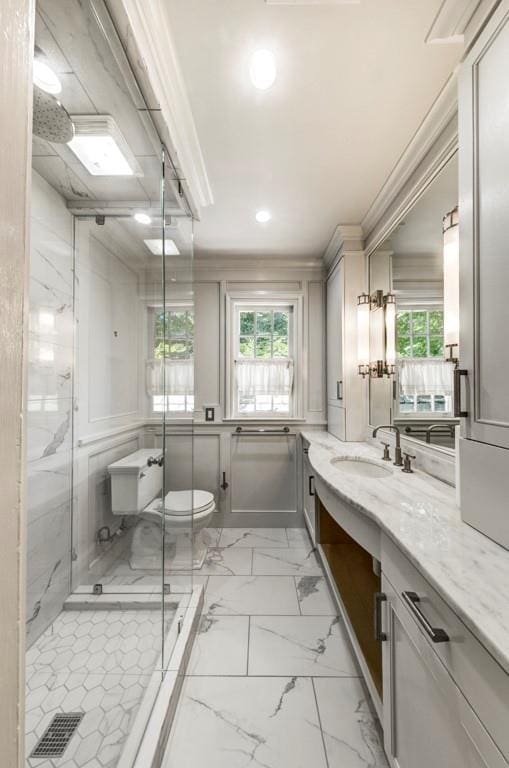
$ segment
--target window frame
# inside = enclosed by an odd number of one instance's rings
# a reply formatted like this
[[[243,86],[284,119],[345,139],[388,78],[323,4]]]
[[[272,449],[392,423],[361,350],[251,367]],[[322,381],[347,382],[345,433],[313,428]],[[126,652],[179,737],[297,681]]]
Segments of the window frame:
[[[421,357],[411,355],[403,356],[397,353],[396,359],[397,363],[396,370],[398,371],[395,410],[396,418],[418,419],[428,420],[432,418],[433,420],[448,419],[452,418],[452,397],[445,394],[424,395],[425,393],[408,396],[413,398],[413,410],[401,410],[401,393],[399,377],[399,363],[403,361],[434,362],[438,360],[444,360],[444,354],[433,356],[428,355]],[[408,336],[411,349],[413,348],[413,313],[422,312],[426,313],[426,334],[415,335],[426,339],[426,349],[429,353],[431,339],[439,336],[430,332],[430,313],[437,312],[444,314],[443,305],[428,304],[420,306],[402,306],[396,309],[396,313],[410,313],[410,327]],[[436,398],[445,397],[446,410],[442,411],[433,410],[427,411],[417,411],[418,397],[429,396],[434,408]],[[396,318],[396,335],[397,333],[397,316]],[[397,335],[396,340],[396,351],[398,339]]]
[[[279,293],[269,293],[264,290],[264,294],[249,292],[240,292],[226,295],[226,368],[225,372],[226,410],[226,419],[237,421],[276,421],[280,422],[302,420],[302,407],[303,337],[302,326],[303,314],[302,310],[303,300],[302,295]],[[237,331],[241,311],[277,311],[280,308],[290,309],[292,316],[288,336],[289,352],[288,359],[293,360],[293,383],[290,398],[290,413],[274,413],[273,411],[257,412],[250,414],[238,412],[235,364],[237,353],[237,345],[240,335]],[[270,358],[284,360],[288,358]]]

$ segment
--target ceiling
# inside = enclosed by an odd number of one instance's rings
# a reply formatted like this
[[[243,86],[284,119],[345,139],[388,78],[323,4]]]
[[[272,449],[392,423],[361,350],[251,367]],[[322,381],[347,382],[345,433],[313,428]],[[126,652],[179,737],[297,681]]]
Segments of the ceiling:
[[[195,231],[195,254],[202,257],[219,255],[297,257],[321,257],[337,224],[359,223],[461,57],[461,44],[427,45],[423,42],[442,0],[365,0],[351,4],[269,4],[261,0],[167,0],[167,10],[215,201],[214,205],[203,209]],[[248,77],[249,57],[258,48],[270,48],[276,55],[279,76],[269,91],[255,91]],[[257,209],[270,209],[273,221],[262,226],[254,220]]]

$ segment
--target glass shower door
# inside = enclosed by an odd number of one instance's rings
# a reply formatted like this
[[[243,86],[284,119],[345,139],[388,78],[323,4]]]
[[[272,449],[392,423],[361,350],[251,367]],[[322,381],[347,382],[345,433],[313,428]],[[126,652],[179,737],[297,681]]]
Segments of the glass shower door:
[[[161,441],[164,461],[162,537],[162,579],[163,669],[166,668],[175,640],[175,611],[178,612],[177,622],[183,616],[192,588],[193,558],[193,425],[194,403],[194,305],[193,282],[193,219],[175,205],[181,186],[167,153],[163,148],[162,240],[162,311],[158,323],[163,336],[157,347],[160,355],[162,350],[164,405],[161,415]]]

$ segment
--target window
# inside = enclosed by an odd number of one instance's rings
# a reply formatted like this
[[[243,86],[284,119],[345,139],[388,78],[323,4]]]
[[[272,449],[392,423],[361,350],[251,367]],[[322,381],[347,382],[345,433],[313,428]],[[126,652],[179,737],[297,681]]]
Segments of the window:
[[[289,417],[293,415],[293,374],[294,364],[293,341],[293,329],[294,307],[281,304],[273,305],[237,305],[234,313],[233,330],[231,347],[233,355],[232,382],[233,415],[249,417]]]
[[[443,310],[411,309],[397,312],[396,328],[399,383],[399,413],[450,415],[452,406],[452,366],[444,361],[443,324]]]
[[[397,353],[400,358],[443,358],[444,354],[443,337],[443,310],[408,310],[397,312]]]
[[[173,308],[165,311],[160,307],[154,311],[153,344],[153,357],[151,369],[152,383],[152,405],[155,412],[189,413],[194,411],[194,313],[190,308]]]

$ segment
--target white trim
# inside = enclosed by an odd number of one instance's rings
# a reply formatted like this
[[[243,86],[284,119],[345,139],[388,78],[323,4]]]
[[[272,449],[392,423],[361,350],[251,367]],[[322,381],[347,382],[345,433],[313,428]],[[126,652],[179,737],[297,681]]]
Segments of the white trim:
[[[226,321],[225,328],[226,334],[225,389],[226,397],[224,421],[243,423],[244,422],[303,421],[303,297],[302,293],[266,292],[262,295],[255,291],[236,291],[226,293]],[[273,307],[277,305],[291,306],[293,310],[293,361],[294,369],[292,398],[293,406],[291,416],[280,414],[258,414],[252,417],[248,416],[240,416],[235,413],[234,397],[235,381],[235,374],[233,368],[234,354],[235,324],[236,308],[240,305],[256,305]]]
[[[440,155],[448,155],[447,160],[457,149],[457,76],[454,72],[450,77],[421,124],[404,151],[361,222],[362,229],[366,236],[366,243],[372,245],[376,232],[383,228],[382,222],[386,221],[389,215],[391,223],[401,217],[400,209],[406,205],[408,211],[408,200],[412,198],[412,205],[422,193],[425,183],[424,172],[419,173],[419,168],[423,163],[429,176],[431,162],[426,163],[428,153],[433,153],[436,146],[442,138],[445,146]],[[411,186],[406,194],[404,202],[399,204],[397,213],[390,212],[399,194],[403,192],[406,183]],[[414,173],[419,176],[412,183]],[[376,236],[377,244],[382,241]],[[389,228],[385,225],[384,231]]]
[[[152,88],[160,104],[163,117],[167,125],[173,146],[172,156],[175,162],[176,158],[182,175],[186,180],[182,182],[189,190],[192,205],[196,210],[213,204],[214,200],[193,116],[170,27],[167,8],[168,4],[163,0],[121,0],[130,22],[132,32],[142,59],[145,64]]]
[[[481,3],[481,0],[443,0],[441,5],[425,38],[425,42],[429,44],[444,43],[463,43],[464,39],[464,33],[475,12]]]

